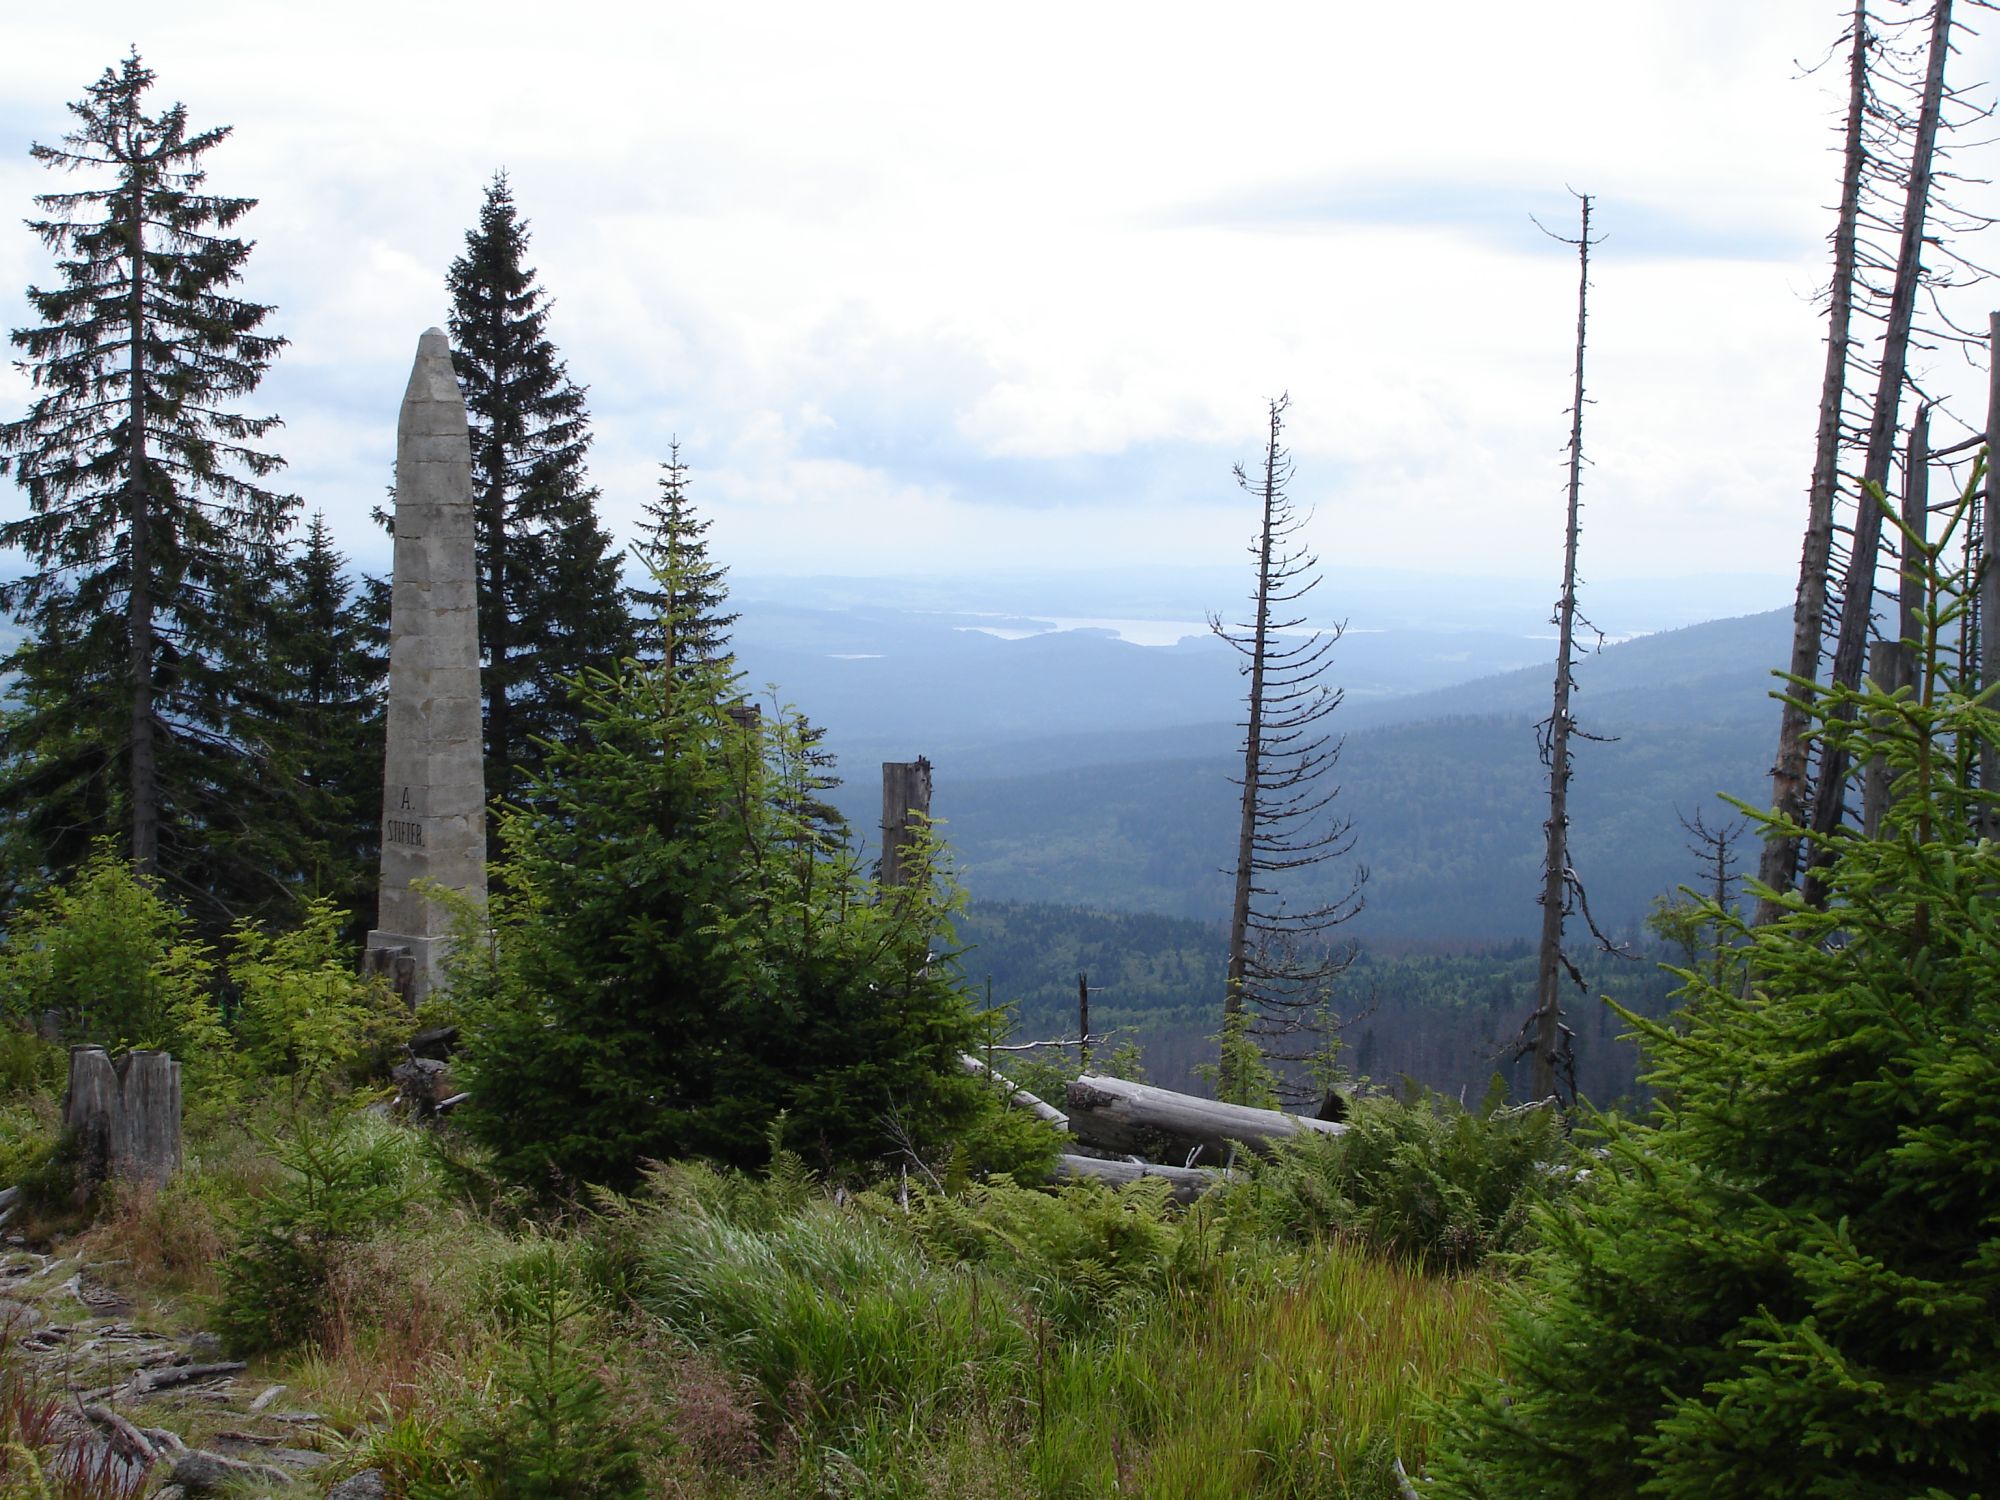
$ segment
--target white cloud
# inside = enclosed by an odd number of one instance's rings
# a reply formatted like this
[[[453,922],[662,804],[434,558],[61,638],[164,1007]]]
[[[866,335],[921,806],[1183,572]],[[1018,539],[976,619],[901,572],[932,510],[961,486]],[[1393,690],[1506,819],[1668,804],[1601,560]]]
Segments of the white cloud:
[[[1233,558],[1242,527],[1227,467],[1255,456],[1264,397],[1290,389],[1300,488],[1328,556],[1466,571],[1539,572],[1553,555],[1575,268],[1527,219],[1568,228],[1567,183],[1601,194],[1603,246],[1592,310],[1589,556],[1599,574],[1792,566],[1820,355],[1810,291],[1821,279],[1837,76],[1795,77],[1836,38],[1842,18],[1821,0],[1559,0],[1527,8],[1454,0],[1423,9],[1286,4],[949,7],[485,5],[475,26],[463,7],[214,3],[172,17],[136,0],[14,18],[0,69],[0,194],[20,206],[47,182],[24,148],[65,128],[64,104],[133,40],[197,123],[237,127],[211,161],[216,190],[260,195],[248,293],[277,302],[291,347],[257,404],[283,412],[290,484],[329,510],[347,546],[379,551],[365,511],[381,497],[395,410],[418,331],[444,318],[443,278],[493,169],[510,170],[572,375],[590,386],[607,519],[628,529],[675,433],[738,570],[1139,560]],[[18,289],[47,270],[28,235],[0,228],[0,318],[27,321]],[[1964,39],[1958,80],[2000,73],[1990,40]]]

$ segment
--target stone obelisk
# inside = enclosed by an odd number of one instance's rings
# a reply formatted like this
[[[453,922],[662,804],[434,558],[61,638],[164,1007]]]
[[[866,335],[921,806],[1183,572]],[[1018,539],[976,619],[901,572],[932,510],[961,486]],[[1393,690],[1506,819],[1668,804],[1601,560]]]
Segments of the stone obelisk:
[[[394,549],[378,927],[367,936],[368,967],[391,974],[413,1004],[437,983],[451,919],[445,909],[413,886],[424,880],[484,904],[486,839],[473,504],[468,420],[445,332],[435,327],[424,332],[400,411],[395,476]]]

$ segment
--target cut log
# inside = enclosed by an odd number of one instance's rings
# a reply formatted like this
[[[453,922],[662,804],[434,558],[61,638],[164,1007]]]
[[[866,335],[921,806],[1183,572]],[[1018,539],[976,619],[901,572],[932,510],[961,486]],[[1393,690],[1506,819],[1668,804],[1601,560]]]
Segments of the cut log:
[[[1003,1075],[992,1069],[981,1059],[969,1053],[960,1055],[960,1065],[963,1071],[974,1076],[990,1077],[1009,1091],[1008,1103],[1030,1111],[1059,1130],[1069,1130],[1069,1118],[1042,1099],[1013,1083]]]
[[[1229,1159],[1234,1143],[1267,1152],[1275,1142],[1309,1131],[1339,1136],[1350,1127],[1340,1123],[1317,1120],[1284,1112],[1227,1104],[1099,1075],[1084,1075],[1067,1086],[1068,1126],[1080,1142],[1109,1151],[1194,1164],[1202,1156],[1220,1165]]]
[[[1234,1174],[1219,1170],[1165,1166],[1154,1163],[1104,1159],[1064,1153],[1056,1159],[1055,1176],[1059,1179],[1101,1181],[1113,1186],[1122,1186],[1146,1178],[1160,1178],[1172,1183],[1172,1200],[1184,1204],[1190,1203],[1219,1182],[1227,1180]]]

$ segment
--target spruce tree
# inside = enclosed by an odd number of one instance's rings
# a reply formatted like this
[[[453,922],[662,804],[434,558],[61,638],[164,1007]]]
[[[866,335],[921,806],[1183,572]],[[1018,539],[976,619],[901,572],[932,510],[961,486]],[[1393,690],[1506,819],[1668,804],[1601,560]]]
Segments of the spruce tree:
[[[544,744],[569,739],[579,721],[570,686],[588,670],[609,671],[630,647],[631,626],[619,582],[622,559],[598,520],[585,466],[590,438],[584,388],[571,381],[547,331],[549,298],[526,259],[529,237],[502,172],[489,184],[477,228],[467,233],[465,252],[449,269],[450,331],[471,428],[488,797],[503,805],[527,796],[544,763]]]
[[[58,145],[33,145],[32,156],[54,170],[82,175],[86,186],[36,197],[44,215],[29,225],[56,256],[57,285],[27,291],[39,323],[11,334],[38,393],[24,417],[0,426],[0,451],[27,497],[28,514],[0,525],[0,546],[20,549],[31,570],[0,590],[0,602],[29,628],[4,668],[18,675],[18,711],[5,722],[0,802],[18,818],[45,867],[74,867],[98,837],[115,832],[139,873],[158,876],[209,923],[272,893],[247,848],[268,805],[270,780],[235,693],[264,602],[246,582],[270,576],[294,499],[261,485],[283,462],[257,445],[278,419],[236,411],[285,341],[261,331],[272,309],[233,294],[252,245],[228,233],[256,201],[205,192],[204,156],[230,134],[226,126],[191,133],[183,104],[147,111],[154,75],[134,52],[70,106],[77,125]]]
[[[986,1027],[932,949],[945,940],[957,895],[926,845],[897,901],[884,900],[855,855],[811,814],[822,771],[797,718],[740,714],[734,661],[726,654],[673,666],[630,659],[584,683],[582,732],[552,749],[539,794],[504,816],[503,894],[490,910],[491,940],[454,948],[453,992],[468,1013],[462,1071],[476,1104],[461,1117],[506,1173],[533,1185],[571,1190],[586,1182],[629,1188],[647,1161],[700,1155],[747,1166],[766,1160],[774,1139],[833,1171],[864,1171],[903,1145],[945,1153],[958,1144],[976,1166],[1045,1167],[1055,1138],[960,1071],[960,1054],[978,1046]],[[670,572],[666,591],[685,597]]]
[[[1600,1122],[1601,1148],[1571,1210],[1543,1211],[1540,1249],[1512,1300],[1499,1341],[1505,1376],[1478,1385],[1457,1405],[1425,1495],[1460,1497],[1950,1496],[2000,1493],[2000,953],[2000,850],[1977,829],[1996,794],[1977,785],[1977,756],[2000,735],[2000,715],[1958,668],[1967,578],[1938,575],[1946,545],[1907,534],[1928,586],[1909,687],[1830,688],[1805,701],[1816,736],[1861,764],[1879,753],[1894,772],[1894,799],[1877,832],[1807,830],[1781,810],[1758,819],[1766,835],[1807,840],[1827,875],[1824,907],[1791,890],[1756,889],[1777,917],[1755,928],[1714,902],[1701,915],[1733,940],[1732,963],[1683,969],[1685,1008],[1676,1027],[1641,1021],[1658,1101],[1644,1122]]]
[[[268,656],[274,676],[276,730],[299,790],[300,817],[290,862],[306,892],[331,898],[340,908],[356,941],[373,917],[380,825],[384,720],[381,690],[386,670],[386,633],[350,582],[322,512],[315,514],[285,565]]]
[[[670,444],[670,459],[662,464],[657,496],[645,506],[635,553],[648,572],[650,585],[628,591],[636,616],[658,622],[660,629],[639,640],[637,654],[646,661],[662,661],[690,671],[696,663],[713,660],[728,651],[729,630],[739,616],[725,610],[727,569],[709,558],[706,536],[712,522],[696,513],[689,490],[687,469],[677,439]]]

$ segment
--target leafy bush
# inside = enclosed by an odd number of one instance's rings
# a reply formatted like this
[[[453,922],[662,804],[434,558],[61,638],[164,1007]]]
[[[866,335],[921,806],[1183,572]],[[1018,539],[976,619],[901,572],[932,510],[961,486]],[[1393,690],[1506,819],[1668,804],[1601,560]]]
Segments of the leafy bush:
[[[1357,1236],[1375,1249],[1447,1271],[1476,1265],[1490,1255],[1518,1248],[1536,1197],[1557,1190],[1565,1180],[1559,1168],[1568,1151],[1555,1116],[1545,1109],[1500,1110],[1498,1090],[1479,1114],[1469,1113],[1450,1100],[1422,1091],[1405,1100],[1373,1095],[1355,1100],[1346,1134],[1302,1133],[1280,1146],[1271,1161],[1252,1165],[1248,1181],[1222,1190],[1226,1210],[1283,1235],[1302,1236],[1331,1231]]]
[[[21,1186],[27,1179],[39,1177],[57,1151],[60,1137],[60,1124],[53,1102],[41,1096],[18,1096],[0,1101],[0,1187]]]
[[[1710,914],[1743,950],[1753,991],[1688,970],[1684,1032],[1642,1023],[1660,1101],[1644,1123],[1605,1125],[1607,1159],[1572,1212],[1543,1214],[1544,1245],[1505,1319],[1505,1379],[1480,1384],[1453,1412],[1455,1431],[1432,1494],[1458,1496],[1934,1496],[2000,1493],[2000,957],[2000,846],[1980,835],[1979,817],[2000,800],[1971,784],[1979,749],[2000,740],[2000,717],[1952,675],[1956,647],[1939,647],[1961,616],[1964,579],[1939,580],[1934,543],[1914,689],[1824,692],[1812,706],[1823,741],[1845,745],[1857,766],[1880,754],[1892,770],[1895,797],[1876,838],[1845,831],[1817,845],[1828,893],[1824,910],[1787,894],[1781,917],[1753,930],[1721,911]],[[1801,832],[1765,816],[1766,831]]]
[[[23,1094],[53,1094],[61,1090],[66,1076],[66,1055],[61,1047],[43,1040],[26,1026],[0,1019],[0,1100],[7,1100]]]
[[[108,848],[101,848],[65,884],[46,887],[15,913],[0,953],[0,1014],[24,1019],[53,1010],[64,1042],[164,1048],[183,1063],[186,1092],[196,1103],[211,1104],[227,1100],[234,1088],[233,1055],[210,989],[214,967],[211,949],[193,937],[190,920]]]
[[[341,929],[345,914],[324,897],[308,900],[298,926],[273,935],[247,922],[237,927],[227,973],[240,995],[235,1021],[239,1042],[248,1060],[262,1076],[290,1079],[297,1090],[332,1080],[365,1059],[383,1054],[391,1036],[408,1033],[409,1017],[379,977],[358,975]]]
[[[55,1100],[64,1076],[64,1055],[61,1049],[44,1042],[29,1031],[0,1019],[0,1188],[19,1186],[27,1179],[39,1178],[58,1146],[60,1123]]]
[[[238,1243],[224,1259],[217,1325],[232,1347],[247,1352],[294,1345],[322,1332],[331,1306],[331,1291],[339,1258],[346,1248],[393,1222],[424,1187],[425,1167],[420,1145],[411,1134],[362,1114],[324,1122],[300,1113],[289,1132],[264,1139],[282,1171],[279,1180],[241,1214]]]

